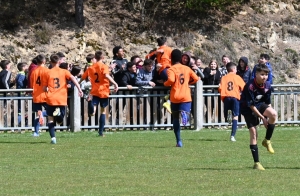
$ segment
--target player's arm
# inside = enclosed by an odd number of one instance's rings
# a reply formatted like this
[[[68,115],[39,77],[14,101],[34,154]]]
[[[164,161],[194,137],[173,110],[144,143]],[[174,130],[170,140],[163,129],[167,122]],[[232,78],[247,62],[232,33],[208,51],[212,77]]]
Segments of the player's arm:
[[[168,69],[167,72],[168,79],[165,83],[164,81],[164,86],[170,86],[175,83],[175,78],[176,80],[174,72],[172,70]]]
[[[81,77],[79,83],[78,81],[79,84],[88,77],[88,68]]]
[[[117,92],[118,90],[118,85],[114,80],[109,74],[110,73],[106,73],[105,76],[114,86],[114,91]]]
[[[70,77],[70,78],[73,83],[77,88],[79,92],[79,96],[82,97],[83,95],[83,93],[77,80],[72,74]]]
[[[189,84],[195,84],[199,79],[199,78],[196,73],[192,70],[190,70],[190,77]]]

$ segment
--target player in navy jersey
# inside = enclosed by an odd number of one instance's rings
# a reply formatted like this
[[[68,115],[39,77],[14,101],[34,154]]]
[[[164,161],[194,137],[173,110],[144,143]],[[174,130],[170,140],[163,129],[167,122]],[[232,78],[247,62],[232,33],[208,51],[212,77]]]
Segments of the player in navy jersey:
[[[272,88],[271,84],[267,80],[269,71],[268,67],[264,64],[259,64],[256,71],[255,78],[250,80],[246,85],[243,90],[240,102],[241,114],[245,116],[246,123],[250,133],[250,147],[252,154],[254,162],[255,163],[253,169],[265,170],[263,166],[260,164],[259,159],[257,143],[257,129],[256,127],[261,119],[266,129],[266,134],[265,138],[262,143],[272,155],[274,152],[270,140],[272,136],[275,126],[277,116],[277,112],[272,108],[271,103],[271,96]]]

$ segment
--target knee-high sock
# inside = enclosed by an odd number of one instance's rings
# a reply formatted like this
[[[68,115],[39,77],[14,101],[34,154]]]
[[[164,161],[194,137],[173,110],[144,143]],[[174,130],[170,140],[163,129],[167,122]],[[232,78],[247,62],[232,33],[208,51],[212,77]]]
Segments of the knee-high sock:
[[[94,107],[92,103],[92,101],[88,101],[88,114],[90,114],[90,115],[94,113]]]
[[[101,135],[102,137],[103,133],[103,132],[105,124],[105,114],[101,114],[99,118],[99,135]]]
[[[268,125],[265,138],[268,140],[270,140],[272,136],[275,126],[275,124],[268,124]]]
[[[173,124],[174,132],[176,139],[177,143],[181,140],[180,133],[180,124],[179,119],[173,119]]]
[[[39,118],[36,118],[34,121],[34,132],[37,134],[39,134],[39,126],[40,128]]]
[[[237,120],[232,120],[232,127],[231,136],[235,136],[237,128]]]
[[[55,137],[55,128],[54,130],[55,123],[54,122],[50,122],[49,124],[48,122],[48,127],[49,133],[51,138]]]
[[[250,149],[253,157],[254,162],[259,162],[258,148],[257,145],[250,145]]]

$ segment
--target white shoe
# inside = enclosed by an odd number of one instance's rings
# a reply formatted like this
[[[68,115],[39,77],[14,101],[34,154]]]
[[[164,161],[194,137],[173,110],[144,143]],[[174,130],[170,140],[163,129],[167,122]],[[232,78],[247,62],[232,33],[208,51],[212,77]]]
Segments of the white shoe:
[[[237,141],[236,140],[234,136],[231,136],[230,140],[233,142]]]

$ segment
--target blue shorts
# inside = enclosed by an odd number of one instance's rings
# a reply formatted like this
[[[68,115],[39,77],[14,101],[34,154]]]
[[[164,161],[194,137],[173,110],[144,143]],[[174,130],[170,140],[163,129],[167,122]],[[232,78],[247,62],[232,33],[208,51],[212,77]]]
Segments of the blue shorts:
[[[174,111],[184,111],[190,113],[191,109],[191,102],[184,102],[182,103],[171,103],[171,109],[172,113]]]
[[[41,112],[43,107],[44,108],[46,109],[47,108],[47,104],[45,103],[34,103],[33,101],[32,105],[32,109],[35,113],[36,112],[40,110]]]
[[[109,100],[108,98],[100,98],[96,96],[93,96],[92,103],[95,107],[96,106],[100,103],[100,107],[102,108],[106,108],[104,107],[108,106]]]
[[[53,118],[53,112],[54,112],[56,108],[60,108],[60,111],[61,115],[59,115],[63,118],[65,116],[66,106],[53,106],[47,105],[46,109],[47,113],[48,116],[52,116]]]
[[[160,79],[164,81],[167,81],[168,79],[168,77],[167,72],[168,68],[164,68],[166,69],[162,70],[159,76]]]
[[[223,101],[224,105],[224,115],[226,119],[228,112],[228,110],[231,110],[232,112],[232,116],[239,116],[240,110],[240,105],[239,100],[233,97],[225,97]]]

